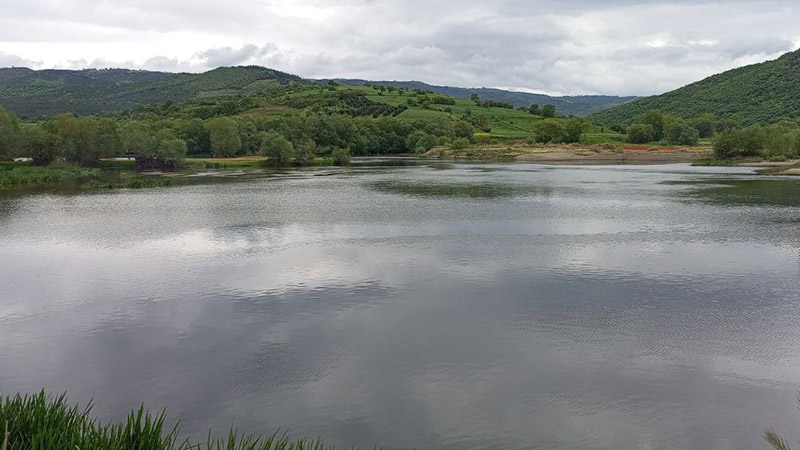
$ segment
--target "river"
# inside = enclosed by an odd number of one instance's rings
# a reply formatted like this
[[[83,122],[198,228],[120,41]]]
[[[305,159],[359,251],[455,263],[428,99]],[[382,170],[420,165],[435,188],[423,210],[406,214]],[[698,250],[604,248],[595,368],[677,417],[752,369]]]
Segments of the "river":
[[[181,420],[183,432],[202,442],[209,427],[224,434],[232,423],[247,431],[271,433],[279,427],[297,436],[322,437],[326,443],[364,448],[419,449],[745,449],[762,448],[761,431],[771,425],[792,435],[800,418],[794,394],[800,386],[800,181],[762,177],[740,168],[697,168],[684,165],[598,167],[436,163],[383,165],[368,163],[361,166],[208,177],[208,182],[156,189],[76,192],[50,189],[0,195],[0,389],[5,393],[47,391],[66,392],[73,402],[95,401],[94,412],[104,419],[121,418],[142,402]]]

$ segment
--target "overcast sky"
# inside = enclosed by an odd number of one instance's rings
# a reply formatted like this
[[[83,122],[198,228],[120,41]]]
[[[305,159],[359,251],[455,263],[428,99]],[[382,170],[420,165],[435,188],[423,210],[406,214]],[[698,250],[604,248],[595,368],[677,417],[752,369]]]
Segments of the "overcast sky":
[[[428,83],[473,87],[496,87],[555,94],[601,94],[644,95],[664,92],[720,71],[773,58],[800,47],[800,3],[796,0],[755,1],[707,0],[679,1],[579,0],[40,0],[1,0],[0,9],[0,67],[13,65],[37,68],[121,67],[196,72],[227,65],[258,64],[311,78],[338,77],[384,80],[420,80]]]

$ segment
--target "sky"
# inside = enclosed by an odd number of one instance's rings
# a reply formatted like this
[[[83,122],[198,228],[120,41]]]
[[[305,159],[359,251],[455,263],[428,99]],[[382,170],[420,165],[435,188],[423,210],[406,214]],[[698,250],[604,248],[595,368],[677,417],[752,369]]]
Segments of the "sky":
[[[602,94],[615,95],[648,95],[662,93],[722,71],[775,58],[800,47],[800,4],[797,0],[735,1],[731,0],[657,1],[606,0],[101,0],[0,0],[0,67],[23,66],[34,68],[100,68],[117,67],[169,71],[199,72],[222,66],[257,64],[309,78],[357,78],[373,80],[418,80],[434,84],[469,87],[490,87],[562,95]]]

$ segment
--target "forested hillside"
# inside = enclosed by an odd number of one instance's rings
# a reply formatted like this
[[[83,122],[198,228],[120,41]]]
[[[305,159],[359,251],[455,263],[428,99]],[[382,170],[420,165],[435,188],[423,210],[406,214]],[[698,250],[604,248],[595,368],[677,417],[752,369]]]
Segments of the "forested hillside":
[[[606,124],[629,123],[648,110],[659,110],[665,113],[688,119],[709,113],[721,118],[736,114],[744,124],[768,124],[800,117],[800,50],[787,54],[776,60],[744,67],[725,72],[661,95],[643,98],[594,114],[592,118]]]
[[[605,96],[601,95],[571,96],[563,96],[559,97],[530,93],[488,88],[466,88],[446,86],[438,86],[416,81],[371,81],[355,79],[337,79],[336,82],[348,85],[362,85],[366,83],[381,86],[391,86],[405,89],[431,91],[438,94],[450,96],[461,99],[470,99],[473,95],[477,95],[481,98],[511,104],[516,107],[527,106],[534,104],[542,106],[549,104],[553,105],[564,115],[586,116],[599,111],[634,100],[636,97]],[[329,80],[317,80],[322,83]]]
[[[83,70],[44,70],[36,71],[24,68],[0,68],[0,103],[21,117],[56,114],[62,112],[73,112],[81,114],[92,114],[108,111],[128,109],[138,104],[184,100],[191,98],[263,92],[276,84],[285,85],[289,83],[303,81],[299,77],[257,66],[241,67],[223,67],[200,74],[154,72],[123,69]]]

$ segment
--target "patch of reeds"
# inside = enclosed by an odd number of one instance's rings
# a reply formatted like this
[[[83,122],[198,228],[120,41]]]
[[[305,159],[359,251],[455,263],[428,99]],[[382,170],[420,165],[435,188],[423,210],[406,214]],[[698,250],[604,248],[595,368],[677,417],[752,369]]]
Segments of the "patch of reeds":
[[[210,431],[204,443],[195,443],[180,437],[179,425],[168,427],[165,411],[153,414],[142,407],[131,412],[125,421],[114,423],[103,423],[91,414],[91,404],[83,408],[68,403],[65,395],[55,396],[42,393],[0,397],[0,423],[5,429],[0,450],[62,450],[67,449],[90,450],[324,450],[332,448],[323,445],[319,440],[291,439],[284,434],[275,434],[264,436],[240,434],[234,427],[225,437],[215,438]]]

